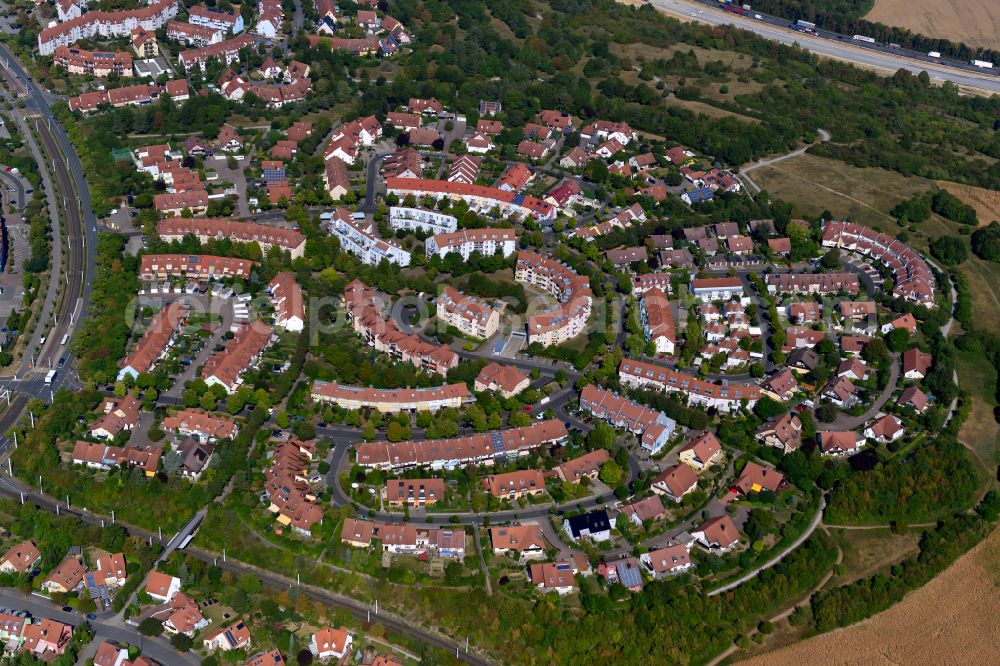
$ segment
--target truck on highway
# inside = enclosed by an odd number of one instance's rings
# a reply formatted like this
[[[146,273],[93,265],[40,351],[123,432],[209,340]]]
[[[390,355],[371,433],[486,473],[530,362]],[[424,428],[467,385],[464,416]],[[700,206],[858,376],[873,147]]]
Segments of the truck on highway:
[[[799,31],[810,34],[816,34],[816,27],[815,23],[799,19],[795,22],[794,28]]]
[[[876,40],[870,37],[862,35],[854,35],[853,38],[856,41],[860,41],[868,43],[875,44]]]
[[[941,53],[936,51],[931,51],[926,55],[931,58],[939,58],[941,57]]]
[[[992,62],[973,59],[970,64],[978,68],[991,69],[995,66]]]
[[[47,385],[51,385],[56,377],[57,371],[56,369],[52,369],[48,371],[48,372],[45,378],[44,383]]]
[[[744,16],[747,15],[750,10],[750,5],[748,4],[741,5],[730,1],[731,0],[720,0],[720,2],[724,11]]]

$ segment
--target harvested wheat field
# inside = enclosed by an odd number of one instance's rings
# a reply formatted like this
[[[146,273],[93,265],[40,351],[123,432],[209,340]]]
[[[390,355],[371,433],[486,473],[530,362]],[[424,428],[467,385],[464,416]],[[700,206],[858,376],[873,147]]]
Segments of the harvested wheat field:
[[[936,181],[937,185],[960,199],[966,204],[975,208],[978,220],[980,225],[987,225],[993,221],[1000,221],[1000,192],[983,188],[946,181]]]
[[[874,666],[908,664],[980,664],[995,663],[1000,652],[1000,625],[997,621],[998,598],[1000,591],[1000,531],[994,531],[987,539],[927,585],[907,596],[902,602],[869,620],[740,662],[748,666],[798,666],[820,662],[826,666]]]
[[[950,0],[946,3],[939,0],[876,0],[874,8],[864,18],[870,21],[906,28],[929,37],[945,38],[957,42],[964,42],[967,46],[1000,49],[1000,3],[995,0]]]

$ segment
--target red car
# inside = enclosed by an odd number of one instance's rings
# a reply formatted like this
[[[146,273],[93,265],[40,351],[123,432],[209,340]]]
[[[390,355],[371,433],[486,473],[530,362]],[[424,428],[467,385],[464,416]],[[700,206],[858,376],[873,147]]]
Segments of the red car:
[[[532,406],[528,405],[523,407],[523,412],[528,413],[532,411]]]

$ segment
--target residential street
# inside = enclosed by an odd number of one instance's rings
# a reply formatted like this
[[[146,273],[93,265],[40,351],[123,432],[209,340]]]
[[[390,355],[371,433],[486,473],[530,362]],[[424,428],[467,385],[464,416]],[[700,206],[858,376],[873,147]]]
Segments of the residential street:
[[[144,654],[158,661],[165,666],[172,666],[176,664],[188,664],[195,666],[200,663],[200,659],[193,653],[177,653],[166,639],[161,637],[151,639],[143,636],[133,627],[128,625],[112,614],[104,613],[95,620],[89,621],[96,634],[94,642],[98,644],[102,638],[139,646]],[[87,620],[80,613],[63,611],[46,599],[33,595],[26,597],[18,590],[11,588],[0,588],[0,606],[27,611],[34,617],[52,619],[75,626]]]

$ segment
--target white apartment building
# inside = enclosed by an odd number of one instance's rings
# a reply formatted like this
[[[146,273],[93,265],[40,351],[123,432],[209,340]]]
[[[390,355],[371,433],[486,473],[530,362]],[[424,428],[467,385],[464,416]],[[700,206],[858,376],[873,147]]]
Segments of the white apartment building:
[[[438,256],[443,259],[450,252],[458,252],[466,262],[474,251],[486,256],[492,256],[499,252],[505,257],[509,256],[516,250],[517,236],[515,230],[511,229],[484,228],[480,229],[461,230],[451,233],[439,234],[427,239],[425,249],[427,257]]]
[[[338,208],[333,216],[328,222],[328,230],[340,240],[342,248],[359,257],[366,265],[377,265],[384,259],[391,263],[404,267],[410,264],[411,254],[393,241],[383,239],[378,236],[374,224],[365,220],[362,213],[357,219],[345,208]]]
[[[147,6],[139,9],[115,12],[92,11],[53,26],[43,29],[38,36],[38,46],[40,55],[47,56],[52,55],[58,46],[71,46],[82,40],[99,37],[101,42],[113,37],[129,38],[133,29],[140,28],[152,32],[166,25],[168,21],[177,15],[177,0],[158,0]]]
[[[454,233],[457,229],[457,219],[453,216],[431,210],[396,206],[392,206],[389,210],[389,221],[391,228],[396,229],[416,230],[437,234]]]

